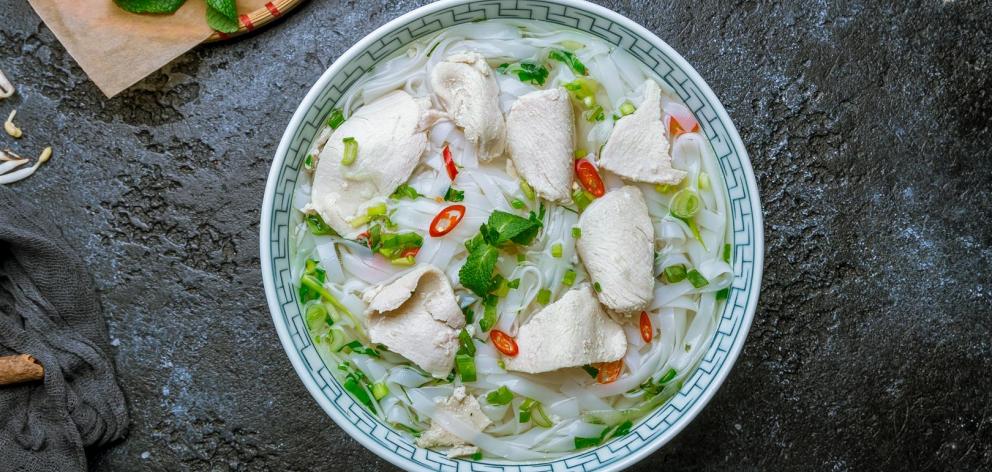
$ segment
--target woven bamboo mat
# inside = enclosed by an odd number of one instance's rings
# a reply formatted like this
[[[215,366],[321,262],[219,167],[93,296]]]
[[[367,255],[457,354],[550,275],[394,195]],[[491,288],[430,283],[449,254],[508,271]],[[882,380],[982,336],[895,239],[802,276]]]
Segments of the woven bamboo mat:
[[[276,20],[307,0],[271,0],[259,8],[251,12],[239,15],[239,30],[233,33],[227,33],[215,32],[204,42],[213,42],[226,40],[252,31]]]

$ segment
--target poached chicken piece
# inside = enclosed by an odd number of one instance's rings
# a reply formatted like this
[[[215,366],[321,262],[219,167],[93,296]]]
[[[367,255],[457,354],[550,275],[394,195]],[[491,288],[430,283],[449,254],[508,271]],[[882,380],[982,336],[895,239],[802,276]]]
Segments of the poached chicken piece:
[[[568,92],[563,87],[527,93],[516,100],[509,112],[507,119],[507,138],[510,155],[516,170],[532,187],[538,195],[550,201],[569,202],[572,180],[575,131],[573,110]]]
[[[656,81],[648,79],[644,85],[643,99],[635,112],[620,119],[616,124],[602,151],[598,162],[599,166],[627,180],[660,184],[679,184],[687,174],[683,171],[673,168],[666,128],[662,119],[661,91]]]
[[[363,299],[368,305],[367,310],[369,335],[372,342],[385,345],[392,351],[405,357],[435,377],[445,378],[454,366],[454,357],[458,347],[458,331],[465,326],[465,318],[458,304],[447,277],[438,268],[431,265],[421,265],[391,282],[370,288],[363,293]]]
[[[582,235],[577,242],[577,251],[592,281],[599,284],[598,299],[611,311],[618,314],[630,315],[646,308],[652,299],[655,282],[653,275],[654,247],[654,231],[643,195],[638,188],[629,185],[607,193],[589,205],[579,218],[578,224]]]
[[[438,409],[452,416],[456,419],[481,431],[488,427],[492,422],[483,412],[477,399],[466,391],[464,386],[456,387],[451,396],[442,400],[438,398],[435,402]],[[470,455],[478,452],[478,448],[468,444],[460,438],[444,429],[436,423],[432,421],[429,429],[422,434],[417,440],[417,446],[428,448],[449,448],[446,454],[450,457]]]
[[[408,180],[426,147],[427,141],[426,133],[418,127],[428,107],[404,91],[393,91],[360,108],[333,132],[320,154],[314,177],[310,208],[316,211],[330,227],[343,236],[353,236],[359,232],[348,223],[365,207],[375,199],[388,197],[401,184]],[[353,138],[357,143],[357,156],[349,166],[343,163],[346,138]]]
[[[611,362],[623,357],[627,348],[627,341],[622,327],[608,316],[597,301],[592,288],[589,284],[583,284],[566,293],[558,300],[539,311],[520,327],[516,339],[519,350],[519,355],[503,358],[507,370],[531,373],[538,373],[602,362]]]
[[[463,128],[466,139],[478,149],[479,158],[483,161],[488,161],[503,154],[506,144],[506,127],[503,115],[499,106],[499,87],[496,81],[493,70],[480,54],[473,52],[462,52],[452,54],[433,68],[430,75],[431,88],[454,123]]]

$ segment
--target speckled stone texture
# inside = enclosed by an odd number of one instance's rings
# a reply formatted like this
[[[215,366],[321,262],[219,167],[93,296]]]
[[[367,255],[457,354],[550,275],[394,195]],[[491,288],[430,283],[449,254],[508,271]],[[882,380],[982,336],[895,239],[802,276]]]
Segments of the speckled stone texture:
[[[739,128],[758,176],[766,220],[766,266],[761,301],[742,358],[708,407],[675,440],[637,466],[636,470],[965,470],[992,468],[992,191],[992,97],[992,4],[987,1],[940,1],[884,7],[871,2],[605,2],[610,7],[645,25],[681,52],[712,87]],[[19,95],[0,103],[3,117],[15,106],[26,137],[16,142],[2,135],[2,144],[31,155],[50,143],[57,154],[36,176],[15,186],[20,195],[46,209],[38,217],[57,221],[90,266],[100,290],[132,419],[129,439],[89,455],[93,470],[385,470],[393,468],[344,434],[315,404],[293,371],[279,343],[266,308],[259,270],[257,224],[265,179],[277,142],[300,98],[338,55],[374,28],[424,2],[312,1],[275,26],[250,37],[194,50],[116,98],[105,99],[24,1],[6,2],[0,14],[0,66],[18,86]]]

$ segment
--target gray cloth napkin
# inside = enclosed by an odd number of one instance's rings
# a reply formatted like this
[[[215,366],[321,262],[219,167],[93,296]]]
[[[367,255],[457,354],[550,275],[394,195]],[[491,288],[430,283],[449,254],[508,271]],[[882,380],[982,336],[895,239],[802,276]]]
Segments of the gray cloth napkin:
[[[11,386],[0,386],[0,471],[66,471],[87,470],[86,447],[99,447],[124,436],[129,423],[124,396],[116,381],[105,322],[92,282],[80,259],[50,224],[42,225],[40,214],[23,203],[13,191],[0,186],[0,355],[31,354],[45,367],[45,381]]]

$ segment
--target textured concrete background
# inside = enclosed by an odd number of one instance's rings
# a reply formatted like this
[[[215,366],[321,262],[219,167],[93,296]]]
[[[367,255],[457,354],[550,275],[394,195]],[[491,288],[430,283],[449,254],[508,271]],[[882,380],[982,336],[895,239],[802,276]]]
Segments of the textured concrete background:
[[[759,180],[766,219],[767,258],[761,303],[741,359],[713,401],[676,440],[637,466],[636,470],[988,470],[992,465],[992,269],[992,132],[992,32],[992,5],[986,1],[937,1],[888,8],[856,2],[604,2],[665,38],[694,65],[724,103],[747,145]],[[3,117],[15,105],[26,137],[10,146],[31,155],[49,143],[57,150],[53,161],[15,189],[25,198],[39,203],[88,262],[99,286],[133,420],[128,440],[90,455],[93,470],[389,470],[391,466],[363,449],[320,411],[292,370],[269,319],[259,276],[257,225],[265,177],[278,140],[294,108],[317,77],[345,49],[374,28],[424,2],[312,1],[279,24],[246,39],[196,49],[113,100],[105,100],[24,1],[6,2],[0,14],[0,66],[18,85],[19,95],[0,104]]]

